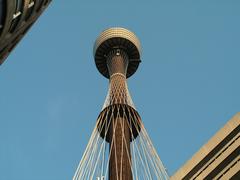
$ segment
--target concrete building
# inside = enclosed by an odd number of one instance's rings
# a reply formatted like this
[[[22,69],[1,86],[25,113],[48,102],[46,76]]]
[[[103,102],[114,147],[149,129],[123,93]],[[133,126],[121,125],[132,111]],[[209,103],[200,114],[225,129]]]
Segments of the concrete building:
[[[201,180],[219,180],[217,179],[224,180],[240,180],[240,113],[237,113],[232,119],[227,122],[225,126],[216,133],[198,152],[170,178],[172,180],[194,180],[192,179]]]
[[[16,45],[22,38],[37,19],[46,8],[52,0],[0,0],[0,65],[1,65]]]

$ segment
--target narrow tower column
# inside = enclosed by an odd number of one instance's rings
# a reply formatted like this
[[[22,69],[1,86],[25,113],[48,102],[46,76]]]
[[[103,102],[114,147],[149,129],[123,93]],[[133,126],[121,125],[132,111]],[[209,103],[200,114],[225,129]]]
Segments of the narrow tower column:
[[[128,126],[127,119],[123,117],[117,116],[111,123],[109,131],[110,147],[110,152],[109,175],[109,180],[132,180],[131,163],[130,138],[131,140],[130,134],[130,130]],[[107,64],[110,76],[110,94],[109,94],[111,105],[118,104],[126,104],[127,102],[126,74],[128,63],[128,59],[127,54],[119,49],[117,49],[110,52],[107,58]]]
[[[94,48],[94,53],[96,65],[101,74],[107,78],[109,78],[109,88],[108,95],[104,104],[104,107],[99,117],[103,117],[98,123],[98,130],[102,138],[109,143],[109,164],[108,162],[109,180],[133,180],[132,165],[131,148],[130,144],[138,135],[140,131],[140,117],[135,109],[128,91],[126,79],[135,73],[140,63],[140,43],[136,36],[131,32],[123,28],[110,28],[102,33],[96,41]]]
[[[126,75],[128,64],[128,58],[127,54],[119,49],[118,49],[111,51],[107,57],[107,65],[110,77],[109,82],[110,87],[109,88],[109,105],[118,104],[128,104],[128,93],[126,81]]]

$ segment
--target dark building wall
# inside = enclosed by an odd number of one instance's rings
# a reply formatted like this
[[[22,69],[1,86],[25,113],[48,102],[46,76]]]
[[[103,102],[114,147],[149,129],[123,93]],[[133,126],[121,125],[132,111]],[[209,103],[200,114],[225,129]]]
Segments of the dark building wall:
[[[2,28],[4,17],[4,12],[5,14],[4,10],[4,6],[3,2],[4,4],[3,0],[0,0],[0,30]]]
[[[2,64],[9,54],[26,33],[28,30],[41,14],[44,11],[51,1],[52,0],[0,0],[0,65]]]

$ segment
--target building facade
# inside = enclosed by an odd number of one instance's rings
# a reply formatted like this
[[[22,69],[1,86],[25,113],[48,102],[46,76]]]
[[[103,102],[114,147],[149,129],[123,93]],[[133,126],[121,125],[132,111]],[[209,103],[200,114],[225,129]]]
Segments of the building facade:
[[[46,8],[52,0],[0,0],[0,65],[1,65],[16,45],[22,38],[37,19]]]
[[[205,145],[170,178],[172,180],[223,180],[240,180],[240,113],[238,113],[230,120],[226,123],[224,127],[217,132]]]

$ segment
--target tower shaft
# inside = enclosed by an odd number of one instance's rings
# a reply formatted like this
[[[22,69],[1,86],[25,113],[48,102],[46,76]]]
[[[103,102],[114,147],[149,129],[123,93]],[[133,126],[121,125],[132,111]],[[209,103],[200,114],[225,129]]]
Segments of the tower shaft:
[[[109,104],[107,105],[122,104],[129,104],[128,99],[128,92],[126,80],[126,71],[128,64],[128,58],[124,51],[117,50],[113,50],[113,51],[109,53],[107,60],[107,64],[110,76],[109,85],[110,85],[109,90]]]
[[[117,118],[112,122],[110,132],[110,139],[111,137],[110,144],[110,148],[113,148],[109,151],[111,151],[109,165],[109,179],[112,180],[132,180],[131,163],[130,142],[130,132],[128,126],[126,122],[127,120],[123,118]]]
[[[117,116],[112,120],[109,131],[110,147],[109,175],[109,180],[132,180],[131,163],[130,141],[131,139],[130,135],[130,131],[128,123],[128,120],[126,116],[120,117],[122,116]],[[109,72],[110,78],[110,90],[109,94],[110,100],[110,105],[123,104],[127,104],[128,94],[126,84],[126,72],[128,64],[128,57],[124,51],[116,50],[112,50],[109,54],[107,58],[107,64]]]
[[[134,105],[128,90],[127,82],[127,78],[131,77],[137,70],[140,62],[141,49],[141,45],[136,35],[129,30],[117,27],[108,29],[102,32],[95,42],[93,51],[96,67],[103,76],[109,79],[109,90],[102,109],[97,119],[97,122],[90,139],[81,161],[72,180],[95,179],[120,180],[147,179],[168,180],[169,178],[163,165],[155,150],[143,124],[141,118]]]

